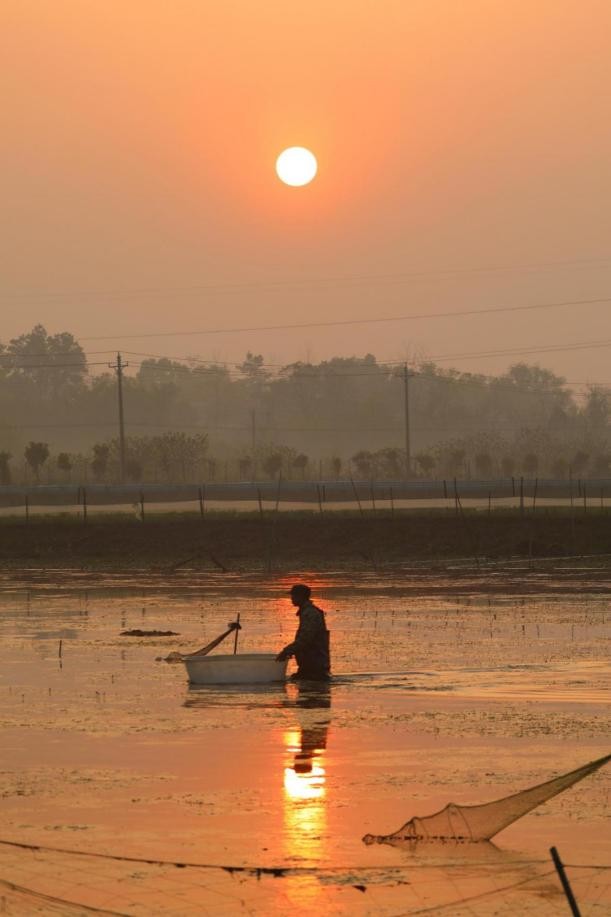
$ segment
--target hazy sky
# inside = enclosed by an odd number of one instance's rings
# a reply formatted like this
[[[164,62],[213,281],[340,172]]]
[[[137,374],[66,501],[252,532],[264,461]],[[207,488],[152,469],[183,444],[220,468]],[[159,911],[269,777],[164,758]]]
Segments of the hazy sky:
[[[275,362],[373,352],[382,360],[611,340],[611,302],[528,312],[251,333],[139,338],[130,335],[391,316],[611,297],[611,1],[599,0],[317,0],[302,4],[278,0],[3,0],[0,13],[2,230],[2,341],[42,321],[50,331],[70,330],[81,338],[108,335],[104,341],[84,340],[89,350],[117,349],[238,361],[249,348]],[[610,347],[527,355],[574,380],[611,381]],[[274,160],[283,148],[297,144],[311,148],[319,160],[319,176],[306,188],[287,188],[275,177]],[[521,356],[449,360],[460,368],[497,373]]]

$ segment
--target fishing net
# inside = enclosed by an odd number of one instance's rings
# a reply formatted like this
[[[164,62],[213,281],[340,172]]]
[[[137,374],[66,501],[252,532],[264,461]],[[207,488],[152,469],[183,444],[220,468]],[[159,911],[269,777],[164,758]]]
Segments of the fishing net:
[[[487,838],[544,801],[566,789],[611,760],[610,755],[522,792],[482,806],[450,806],[429,818],[413,819],[392,836],[366,838],[407,847],[399,861],[389,865],[354,866],[294,865],[265,866],[162,860],[149,857],[71,849],[0,839],[0,915],[62,914],[67,917],[92,913],[114,916],[212,914],[216,917],[262,913],[269,917],[283,917],[288,913],[348,913],[365,917],[395,917],[399,914],[447,914],[457,917],[487,917],[492,912],[499,917],[554,917],[564,905],[562,888],[550,859],[528,860],[487,843]],[[564,864],[585,917],[602,917],[611,908],[611,869],[603,866]],[[295,759],[296,771],[308,768],[313,751],[326,745],[325,722],[315,724],[303,738]],[[443,849],[411,842],[425,840],[483,841],[478,845],[445,845]]]
[[[523,860],[489,846],[472,859],[449,857],[440,862],[410,860],[409,864],[372,867],[263,867],[177,862],[27,845],[0,840],[0,914],[15,917],[55,914],[71,917],[87,914],[175,917],[196,914],[229,917],[238,914],[264,914],[268,917],[284,917],[289,913],[328,913],[367,917],[394,917],[405,914],[447,914],[453,917],[516,917],[554,917],[565,908],[564,896],[550,860]],[[611,868],[582,865],[566,866],[584,917],[604,917],[611,903]]]
[[[486,804],[471,806],[460,806],[451,802],[442,810],[430,816],[412,818],[394,833],[384,836],[366,835],[363,839],[365,843],[384,843],[397,844],[416,841],[440,841],[477,842],[489,840],[506,827],[530,811],[594,772],[611,760],[611,754],[587,764],[577,769],[531,788]]]

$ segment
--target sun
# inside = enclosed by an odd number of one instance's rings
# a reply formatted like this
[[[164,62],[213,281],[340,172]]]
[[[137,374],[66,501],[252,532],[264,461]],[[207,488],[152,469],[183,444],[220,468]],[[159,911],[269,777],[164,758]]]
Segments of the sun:
[[[291,147],[284,150],[278,157],[276,161],[276,172],[281,181],[288,185],[295,187],[303,186],[310,183],[316,175],[318,167],[316,158],[311,151],[303,147]]]

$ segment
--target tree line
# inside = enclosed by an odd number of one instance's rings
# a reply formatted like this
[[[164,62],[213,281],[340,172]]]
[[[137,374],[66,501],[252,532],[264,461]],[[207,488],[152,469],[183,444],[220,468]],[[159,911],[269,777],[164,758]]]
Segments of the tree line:
[[[403,366],[378,363],[374,356],[338,357],[315,364],[300,362],[269,368],[261,355],[251,353],[238,365],[158,357],[132,358],[123,382],[126,441],[125,477],[133,481],[188,481],[233,479],[343,477],[393,479],[405,474]],[[589,386],[580,398],[559,376],[540,366],[517,363],[501,376],[487,376],[444,369],[431,362],[423,362],[408,376],[411,426],[411,475],[424,477],[569,476],[607,476],[611,469],[611,388]],[[117,433],[117,378],[109,355],[87,357],[79,342],[68,332],[51,335],[42,325],[0,346],[0,481],[116,481],[120,472]]]

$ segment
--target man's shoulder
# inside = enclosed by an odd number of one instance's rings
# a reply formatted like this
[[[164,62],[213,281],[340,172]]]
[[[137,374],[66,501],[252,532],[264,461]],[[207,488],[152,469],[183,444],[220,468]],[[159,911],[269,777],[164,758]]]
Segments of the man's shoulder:
[[[303,606],[299,613],[301,617],[317,618],[321,615],[325,616],[323,610],[318,607],[312,603],[310,601],[307,605]]]

